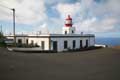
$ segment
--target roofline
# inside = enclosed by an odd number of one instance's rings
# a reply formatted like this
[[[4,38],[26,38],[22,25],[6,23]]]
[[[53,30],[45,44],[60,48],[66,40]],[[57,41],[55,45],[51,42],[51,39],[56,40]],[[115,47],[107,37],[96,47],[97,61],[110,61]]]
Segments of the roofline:
[[[95,37],[95,35],[79,35],[81,36],[77,35],[79,36],[69,35],[58,36],[56,35],[48,35],[44,36],[15,36],[18,37],[25,37],[38,38],[64,38],[77,37]],[[7,37],[15,37],[13,36],[4,36]]]

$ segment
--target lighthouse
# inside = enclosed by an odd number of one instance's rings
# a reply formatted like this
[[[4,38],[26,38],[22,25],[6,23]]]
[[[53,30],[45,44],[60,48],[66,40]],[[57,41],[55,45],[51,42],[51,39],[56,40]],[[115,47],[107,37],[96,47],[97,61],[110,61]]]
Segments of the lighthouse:
[[[75,27],[72,27],[73,23],[72,24],[72,19],[70,15],[69,14],[65,20],[65,23],[63,29],[63,34],[74,34],[75,32]]]
[[[25,45],[29,45],[33,44],[31,45],[36,47],[31,50],[31,48],[27,49],[28,48],[24,49],[19,49],[19,48],[15,50],[22,51],[27,51],[27,52],[31,51],[35,51],[39,52],[37,51],[43,52],[41,51],[46,52],[62,52],[71,50],[75,51],[73,50],[81,50],[82,48],[86,48],[91,47],[95,45],[95,35],[93,34],[83,34],[83,35],[75,33],[75,27],[73,27],[73,23],[72,20],[73,20],[69,14],[65,19],[64,26],[62,27],[63,29],[63,33],[61,34],[49,34],[51,33],[47,34],[34,34],[30,35],[32,34],[25,35],[27,34],[16,35],[16,43],[20,45],[25,44]],[[8,36],[5,36],[7,40],[5,41],[7,45],[12,45],[11,43],[13,42],[9,42],[12,38],[14,41],[14,36],[10,36],[12,35]],[[37,45],[38,47],[35,46]]]

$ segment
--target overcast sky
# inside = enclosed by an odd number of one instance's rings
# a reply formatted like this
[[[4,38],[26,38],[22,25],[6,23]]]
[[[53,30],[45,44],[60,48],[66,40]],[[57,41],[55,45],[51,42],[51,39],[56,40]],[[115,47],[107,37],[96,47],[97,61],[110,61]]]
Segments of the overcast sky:
[[[16,33],[30,33],[42,30],[43,32],[48,31],[51,33],[61,33],[62,28],[64,25],[64,20],[67,15],[70,14],[73,19],[73,26],[76,27],[77,34],[78,33],[82,32],[87,33],[93,33],[97,35],[99,37],[120,37],[120,0],[0,0],[0,23],[3,27],[3,31],[6,33],[12,33],[12,11],[7,8],[15,8],[16,10]]]

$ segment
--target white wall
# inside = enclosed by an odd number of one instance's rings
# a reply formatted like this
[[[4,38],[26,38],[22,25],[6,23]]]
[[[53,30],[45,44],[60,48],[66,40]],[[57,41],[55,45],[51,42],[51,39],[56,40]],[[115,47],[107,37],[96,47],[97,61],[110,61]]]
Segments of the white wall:
[[[28,37],[16,37],[16,43],[18,43],[18,40],[21,39],[22,40],[22,44],[26,44],[26,39],[27,41]],[[9,37],[6,38],[8,39],[14,39],[14,37],[13,36],[9,36]]]
[[[57,41],[57,44],[58,48],[57,46],[58,50],[57,48],[58,52],[67,50],[68,49],[64,49],[64,41],[66,40],[68,43],[68,48],[73,49],[73,40],[77,41],[76,42],[75,50],[76,49],[80,48],[80,40],[82,40],[82,44],[84,48],[86,45],[86,40],[88,40],[88,46],[94,46],[95,42],[95,37],[70,37],[72,38],[68,37],[63,37],[65,38],[59,37],[54,38],[56,37],[52,38],[49,38],[51,39],[47,38],[35,37],[28,37],[30,38],[26,37],[16,37],[16,42],[18,42],[18,39],[22,39],[22,43],[26,43],[27,38],[28,40],[28,44],[31,44],[32,39],[34,41],[34,45],[36,42],[41,48],[41,41],[44,41],[45,45],[44,46],[45,48],[43,49],[47,50],[51,50],[49,49],[53,50],[53,43],[51,42],[56,41]],[[49,41],[50,40],[52,41]]]
[[[95,44],[95,37],[91,37],[90,40],[90,46],[94,46]]]
[[[26,44],[26,39],[27,41],[28,37],[16,37],[16,43],[18,43],[18,40],[21,39],[23,44]]]
[[[44,45],[45,43],[44,48],[45,46],[44,50],[49,50],[49,38],[29,38],[28,43],[31,44],[32,39],[34,41],[34,45],[36,42],[41,48],[42,46],[41,45],[41,41],[44,41]]]
[[[67,32],[67,34],[74,34],[75,32],[75,27],[63,27],[63,33],[64,35],[66,30]],[[74,31],[74,33],[71,32]]]
[[[80,40],[82,40],[83,47],[87,46],[86,45],[86,40],[88,40],[88,46],[93,46],[94,44],[94,37],[88,38],[90,37],[79,37],[81,38],[77,37],[79,38],[51,38],[52,41],[57,41],[58,49],[59,53],[60,51],[64,51],[68,49],[64,49],[64,42],[65,40],[68,41],[68,48],[73,49],[73,40],[77,41],[76,42],[76,44],[75,49],[79,49],[80,47]],[[53,45],[51,42],[51,49]]]

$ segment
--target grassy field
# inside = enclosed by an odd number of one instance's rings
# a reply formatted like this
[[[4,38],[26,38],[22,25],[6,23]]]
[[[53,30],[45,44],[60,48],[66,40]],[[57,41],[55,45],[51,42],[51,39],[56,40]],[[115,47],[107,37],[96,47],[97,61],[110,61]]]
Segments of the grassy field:
[[[56,53],[28,53],[12,52],[6,51],[8,50],[4,48],[0,48],[0,80],[120,80],[120,50],[118,49],[108,48],[93,50],[80,52],[76,52]]]

